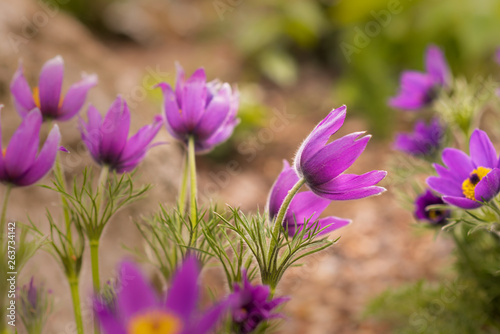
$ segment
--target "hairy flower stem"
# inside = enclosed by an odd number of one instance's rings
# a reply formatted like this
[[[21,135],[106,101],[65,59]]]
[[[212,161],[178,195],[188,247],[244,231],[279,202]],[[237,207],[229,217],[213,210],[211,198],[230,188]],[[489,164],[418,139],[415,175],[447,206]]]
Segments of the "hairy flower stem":
[[[109,166],[105,165],[103,165],[101,171],[98,182],[98,189],[96,201],[96,214],[98,218],[100,213],[100,212],[103,202],[106,185],[108,179],[109,173]],[[93,222],[97,225],[99,223],[97,222]]]
[[[181,186],[179,194],[179,211],[181,215],[184,215],[185,213],[186,202],[187,188],[189,172],[189,156],[190,155],[186,154],[186,161],[185,161],[183,173]]]
[[[78,277],[74,276],[73,277],[69,276],[68,277],[68,281],[69,281],[72,299],[75,319],[76,326],[77,332],[79,334],[84,334],[84,332],[82,318],[81,306],[79,292],[79,281]]]
[[[70,244],[72,244],[72,239],[71,224],[69,206],[64,194],[61,194],[61,201],[62,205],[65,224],[66,230],[66,236]],[[55,171],[56,177],[59,181],[64,191],[67,190],[65,177],[59,154],[56,156],[55,167]]]
[[[6,230],[6,215],[8,203],[9,199],[12,188],[11,184],[6,186],[2,208],[0,221],[1,231],[1,240],[2,242],[1,247],[4,247],[4,236],[6,240],[7,233]]]
[[[195,150],[195,141],[193,136],[190,136],[188,140],[188,157],[190,176],[190,213],[191,223],[194,230],[197,223],[197,209],[196,205],[197,189],[196,169]]]
[[[95,294],[100,294],[100,285],[99,262],[99,240],[97,239],[95,240],[89,240],[91,257],[92,278],[93,284],[93,289]],[[100,327],[96,319],[94,322],[94,333],[96,334],[100,333]]]

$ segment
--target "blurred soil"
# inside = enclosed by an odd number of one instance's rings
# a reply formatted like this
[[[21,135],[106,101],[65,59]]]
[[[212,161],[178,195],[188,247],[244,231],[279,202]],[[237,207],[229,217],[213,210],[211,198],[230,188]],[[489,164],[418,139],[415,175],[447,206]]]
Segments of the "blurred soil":
[[[386,333],[389,329],[360,317],[367,300],[387,289],[422,278],[435,279],[449,264],[450,243],[440,237],[436,238],[430,233],[416,235],[411,215],[401,208],[393,197],[390,190],[381,196],[363,200],[333,203],[325,214],[353,219],[353,224],[332,234],[331,238],[342,237],[332,249],[310,259],[306,266],[293,269],[285,277],[277,293],[291,296],[291,300],[285,307],[286,318],[281,327],[281,333],[346,334]],[[21,57],[29,82],[34,85],[42,63],[58,54],[63,56],[66,66],[64,89],[80,78],[80,71],[99,74],[100,83],[91,93],[88,100],[104,113],[119,92],[131,103],[134,130],[148,123],[161,109],[160,102],[140,94],[149,88],[143,80],[154,71],[173,80],[175,61],[181,61],[188,73],[201,65],[207,69],[209,78],[219,77],[222,81],[237,82],[244,63],[223,39],[210,43],[176,38],[144,48],[132,43],[99,41],[71,17],[58,12],[27,39],[25,20],[31,21],[44,10],[39,4],[29,0],[19,0],[15,2],[0,2],[0,34],[9,38],[0,38],[0,101],[6,105],[2,113],[2,128],[4,143],[12,134],[19,121],[8,92],[8,86]],[[270,124],[235,145],[236,155],[218,162],[206,157],[199,157],[201,192],[213,193],[218,202],[241,207],[246,213],[264,208],[268,190],[281,169],[283,159],[291,160],[298,145],[320,119],[334,106],[340,106],[342,102],[329,99],[332,80],[316,69],[304,68],[299,86],[281,90],[263,81],[264,102],[279,112],[270,118]],[[139,182],[150,182],[155,186],[147,199],[118,214],[106,229],[101,248],[101,277],[113,277],[116,263],[129,254],[123,247],[141,247],[141,241],[132,220],[156,211],[158,202],[173,205],[181,172],[183,151],[168,135],[166,131],[162,131],[156,140],[171,142],[152,150],[140,168]],[[45,333],[73,333],[71,302],[68,287],[61,270],[47,253],[39,252],[30,262],[21,276],[21,282],[25,284],[33,274],[45,280],[56,296],[55,311],[50,320]],[[22,222],[28,214],[42,229],[47,230],[44,206],[57,213],[59,199],[48,190],[38,187],[14,190],[8,217]],[[62,159],[69,177],[80,174],[84,166],[93,163],[79,142],[79,134],[74,121],[62,124],[63,143],[72,153]],[[372,140],[366,151],[349,171],[357,173],[385,168],[390,151],[388,143]],[[82,275],[81,294],[85,302],[91,291],[89,258],[85,258]],[[368,128],[365,123],[351,115],[339,135]],[[84,317],[90,334],[90,304],[84,306]],[[239,164],[237,175],[229,176],[230,162]],[[16,48],[12,43],[13,34],[22,38]]]

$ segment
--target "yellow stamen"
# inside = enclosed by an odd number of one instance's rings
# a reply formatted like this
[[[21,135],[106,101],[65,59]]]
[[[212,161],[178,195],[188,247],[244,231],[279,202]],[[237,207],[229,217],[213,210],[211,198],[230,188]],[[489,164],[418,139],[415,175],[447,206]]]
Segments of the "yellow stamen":
[[[5,157],[6,156],[7,148],[4,148],[2,151],[2,156]]]
[[[462,186],[463,193],[466,198],[473,200],[475,200],[475,188],[476,186],[482,178],[486,176],[491,170],[490,168],[480,167],[479,167],[473,171],[467,179],[463,181]]]
[[[141,314],[135,317],[129,322],[127,330],[127,334],[177,334],[181,332],[182,328],[182,323],[180,319],[174,315],[166,312],[160,311],[148,312],[150,313]]]
[[[40,96],[38,87],[34,87],[33,90],[33,99],[35,103],[36,106],[40,109],[41,109]],[[58,108],[61,108],[64,101],[64,98],[62,94],[61,94],[58,106]]]
[[[180,109],[178,110],[179,114],[182,114],[182,109]]]

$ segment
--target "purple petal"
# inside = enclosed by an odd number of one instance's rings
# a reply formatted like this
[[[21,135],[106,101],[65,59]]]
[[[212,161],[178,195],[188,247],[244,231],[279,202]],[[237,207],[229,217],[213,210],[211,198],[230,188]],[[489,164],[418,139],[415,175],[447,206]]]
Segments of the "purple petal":
[[[42,118],[40,110],[35,109],[29,113],[15,132],[10,141],[4,158],[4,165],[7,173],[11,179],[16,179],[24,174],[31,166],[35,160],[38,149],[40,128],[42,123]]]
[[[221,127],[228,118],[231,105],[231,87],[226,83],[213,98],[203,114],[196,127],[195,131],[197,139],[202,140],[209,138]]]
[[[304,221],[315,222],[330,203],[331,201],[322,198],[316,195],[310,191],[304,191],[306,192],[301,192],[295,195],[291,202],[289,209],[286,216],[286,220],[289,226],[294,226],[295,223],[300,224],[304,224]]]
[[[120,266],[120,279],[121,289],[117,292],[116,301],[120,318],[126,321],[136,314],[155,308],[160,306],[153,288],[149,284],[137,266],[133,262],[124,261]]]
[[[442,86],[447,86],[451,80],[451,76],[449,68],[445,57],[441,49],[434,45],[430,45],[426,52],[426,61],[425,59],[427,73],[432,77],[435,82]]]
[[[205,334],[210,332],[228,309],[230,305],[228,301],[224,301],[212,307],[207,311],[205,313],[193,329],[187,333],[185,332],[182,334]]]
[[[23,74],[23,68],[21,63],[18,69],[15,74],[11,82],[10,87],[11,92],[13,96],[16,109],[20,115],[23,119],[28,113],[28,112],[37,107],[34,101],[33,97],[33,93]]]
[[[343,124],[346,117],[346,106],[344,105],[339,108],[332,110],[313,130],[301,145],[296,155],[294,162],[294,167],[297,171],[301,171],[301,168],[304,162],[309,160],[313,156],[321,149],[325,146],[329,138],[340,129]]]
[[[453,180],[461,186],[464,180],[461,176],[453,172],[438,164],[434,163],[433,166],[438,174],[440,176],[443,178],[447,178]]]
[[[491,141],[488,136],[483,130],[475,129],[470,138],[469,149],[471,158],[475,165],[478,167],[496,168],[499,162],[495,149]]]
[[[2,138],[1,116],[1,112],[2,112],[4,106],[1,103],[0,105],[0,152],[2,152],[2,154],[0,154],[0,180],[4,180],[7,179],[4,163],[3,151]]]
[[[106,305],[104,305],[98,301],[95,301],[94,304],[95,313],[101,327],[103,331],[103,334],[127,334],[127,332],[124,323],[117,320],[112,311],[108,309]]]
[[[342,174],[332,180],[328,182],[323,185],[316,187],[319,189],[327,189],[333,192],[339,192],[346,191],[359,188],[362,188],[375,185],[383,179],[384,179],[388,172],[379,170],[375,170],[361,175],[351,174]]]
[[[82,80],[72,85],[69,89],[65,96],[61,107],[59,111],[59,115],[58,119],[63,121],[68,120],[75,116],[80,110],[85,102],[86,97],[89,90],[97,84],[98,80],[97,75],[90,75],[82,78]]]
[[[99,112],[96,108],[91,105],[88,109],[87,116],[88,114],[88,123],[86,123],[80,118],[79,122],[82,139],[87,147],[90,153],[95,160],[99,162],[100,158],[100,145],[102,138],[101,128],[102,122],[102,118]]]
[[[471,200],[467,198],[463,197],[443,196],[443,201],[449,204],[465,209],[474,209],[479,207],[483,205],[482,204],[476,201]]]
[[[101,128],[102,138],[100,150],[101,158],[109,161],[106,162],[116,161],[122,152],[127,142],[130,124],[130,113],[127,104],[123,98],[120,95],[113,103],[105,117]]]
[[[175,138],[179,140],[183,140],[187,133],[186,127],[184,123],[185,119],[181,115],[181,110],[180,106],[177,101],[175,94],[170,85],[165,83],[161,83],[156,86],[161,88],[164,95],[164,110],[163,115],[165,118],[165,124],[168,132]]]
[[[327,199],[340,201],[343,200],[351,200],[364,198],[376,195],[380,195],[382,193],[386,191],[386,189],[382,187],[376,186],[366,187],[338,192],[334,190],[330,191],[330,190],[326,188],[318,189],[312,189],[317,195]]]
[[[220,129],[207,139],[202,141],[198,141],[196,148],[196,153],[199,154],[205,153],[210,151],[216,146],[224,142],[231,136],[233,132],[235,127],[239,124],[240,120],[238,119],[231,119],[220,127]]]
[[[427,183],[430,188],[443,195],[459,197],[464,197],[463,192],[462,185],[454,180],[447,178],[445,178],[432,176],[427,179]]]
[[[192,256],[185,259],[180,269],[178,270],[173,279],[168,294],[165,306],[168,310],[172,311],[182,318],[184,323],[189,323],[193,313],[196,309],[198,301],[199,295],[198,276],[199,278],[199,269],[197,261],[195,257]]]
[[[39,81],[40,107],[44,115],[57,116],[57,112],[58,114],[64,70],[64,63],[62,57],[58,56],[46,62],[42,68]]]
[[[21,186],[27,186],[35,183],[44,177],[52,168],[55,162],[57,154],[59,150],[59,144],[61,139],[61,135],[59,129],[57,125],[55,125],[49,134],[38,156],[27,172],[16,181],[17,184]]]
[[[442,154],[442,159],[451,172],[452,172],[456,175],[455,179],[465,180],[469,177],[471,172],[476,168],[471,159],[463,152],[457,149],[451,148],[446,148]]]
[[[207,92],[206,85],[206,78],[205,71],[201,68],[192,73],[194,74],[185,82],[182,97],[182,117],[188,130],[192,131],[198,123],[205,109],[205,105]]]
[[[176,65],[176,73],[177,71],[176,80],[175,91],[177,103],[180,109],[184,108],[183,107],[183,101],[182,101],[185,83],[185,74],[184,70],[180,64],[176,62],[175,67]]]
[[[423,107],[430,102],[430,96],[429,94],[434,84],[432,78],[427,74],[414,71],[406,71],[401,75],[400,84],[400,91],[397,96],[389,100],[389,106],[406,110],[415,110]]]
[[[324,218],[323,218],[318,221],[318,224],[321,229],[325,229],[319,234],[322,235],[329,233],[342,227],[346,226],[352,222],[351,220],[339,218],[337,217],[332,216]]]
[[[474,196],[477,201],[488,201],[495,197],[500,191],[500,169],[494,168],[484,177],[479,181],[474,190]]]
[[[298,182],[299,178],[294,170],[290,166],[288,162],[285,159],[283,162],[283,168],[281,172],[272,187],[267,201],[267,208],[271,218],[271,220],[277,215],[282,204],[284,199],[288,193],[288,191],[292,189],[294,185]]]

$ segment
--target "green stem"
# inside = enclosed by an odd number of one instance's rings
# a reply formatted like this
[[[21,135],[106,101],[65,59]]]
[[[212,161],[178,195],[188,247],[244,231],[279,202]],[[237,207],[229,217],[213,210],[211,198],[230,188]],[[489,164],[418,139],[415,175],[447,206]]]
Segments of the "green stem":
[[[98,189],[96,201],[96,212],[97,216],[99,216],[100,210],[103,203],[104,196],[106,184],[109,174],[109,166],[103,164],[100,174],[98,182]],[[96,226],[99,222],[95,222]]]
[[[194,136],[190,136],[188,142],[188,157],[190,176],[190,213],[191,221],[193,228],[197,225],[197,209],[196,205],[197,189],[196,170],[195,149]]]
[[[100,286],[99,265],[99,240],[91,240],[89,241],[90,247],[91,258],[92,276],[94,292],[96,293],[100,293]]]
[[[66,236],[70,244],[72,244],[72,237],[71,226],[69,206],[65,196],[61,193],[61,201],[63,209],[63,212],[66,230]],[[55,169],[56,177],[59,181],[64,191],[67,190],[65,177],[64,172],[60,159],[60,155],[57,154],[55,165]]]
[[[189,170],[189,156],[190,155],[186,154],[186,159],[183,171],[183,174],[181,186],[179,194],[179,211],[182,216],[185,212],[186,202],[187,189]]]
[[[70,285],[72,299],[75,319],[77,331],[78,334],[83,334],[84,332],[82,318],[81,306],[79,292],[79,281],[77,277],[68,277],[68,278]]]
[[[12,187],[10,184],[8,184],[5,192],[4,197],[1,214],[0,223],[2,239],[1,238],[2,243],[2,247],[4,247],[4,236],[6,237],[7,236],[6,227],[6,213]]]

